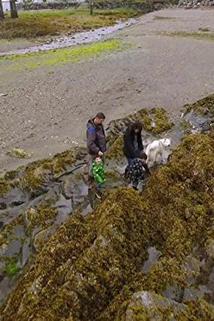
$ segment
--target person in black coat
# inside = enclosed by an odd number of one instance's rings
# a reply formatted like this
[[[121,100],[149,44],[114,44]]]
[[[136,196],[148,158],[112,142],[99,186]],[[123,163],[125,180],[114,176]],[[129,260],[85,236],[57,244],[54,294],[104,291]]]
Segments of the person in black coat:
[[[141,135],[142,129],[142,125],[141,123],[137,121],[129,125],[124,134],[124,146],[123,150],[126,157],[128,161],[128,164],[132,164],[130,163],[134,160],[132,159],[138,158],[140,154],[143,149],[142,137]]]

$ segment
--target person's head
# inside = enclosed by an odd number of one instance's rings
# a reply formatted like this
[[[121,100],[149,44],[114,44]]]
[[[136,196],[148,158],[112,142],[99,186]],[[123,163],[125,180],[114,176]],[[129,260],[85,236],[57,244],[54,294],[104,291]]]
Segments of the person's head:
[[[102,163],[102,161],[101,157],[96,157],[95,161],[97,164]]]
[[[140,159],[146,161],[147,160],[147,156],[145,152],[143,151],[141,151],[139,157]]]
[[[105,118],[105,115],[101,112],[97,113],[97,114],[94,119],[95,126],[96,125],[100,125],[104,122]]]
[[[135,122],[131,125],[131,127],[132,131],[136,134],[140,133],[142,130],[142,126],[141,122],[137,121]]]

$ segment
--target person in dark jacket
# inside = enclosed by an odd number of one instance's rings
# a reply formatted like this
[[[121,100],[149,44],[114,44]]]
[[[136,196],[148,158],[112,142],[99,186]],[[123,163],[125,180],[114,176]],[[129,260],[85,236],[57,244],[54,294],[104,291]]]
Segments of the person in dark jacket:
[[[141,123],[137,121],[129,125],[124,134],[124,149],[123,147],[124,153],[128,161],[128,164],[131,164],[132,160],[138,157],[139,157],[140,153],[143,149],[142,137],[141,135],[142,129],[142,125]]]
[[[134,189],[137,190],[137,189],[139,182],[144,180],[146,176],[150,176],[151,175],[150,171],[146,162],[147,158],[147,154],[146,156],[145,152],[141,151],[138,158],[136,158],[132,160],[131,164],[128,165],[125,170],[125,177],[128,183],[131,184]]]
[[[92,171],[92,167],[93,161],[98,157],[102,157],[100,158],[104,159],[104,154],[106,151],[106,138],[103,123],[105,119],[105,115],[104,114],[100,112],[94,118],[89,120],[87,124],[87,130],[86,134],[87,138],[87,148],[88,152],[87,169],[87,174],[88,188],[92,190],[94,182]]]
[[[87,144],[88,154],[91,155],[94,159],[98,156],[102,157],[103,155],[106,151],[106,138],[103,123],[105,119],[105,115],[104,114],[100,112],[95,117],[95,118],[89,120],[87,124]]]

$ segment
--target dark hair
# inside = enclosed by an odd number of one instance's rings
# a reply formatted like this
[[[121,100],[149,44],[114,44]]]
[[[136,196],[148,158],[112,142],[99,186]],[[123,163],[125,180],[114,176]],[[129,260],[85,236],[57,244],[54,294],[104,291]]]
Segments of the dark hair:
[[[146,153],[142,150],[141,152],[140,150],[139,158],[146,160],[147,158],[147,157]]]
[[[138,129],[140,133],[142,130],[142,123],[139,121],[137,121],[131,124],[131,128],[133,131],[137,129],[137,131]]]
[[[101,112],[100,112],[96,114],[95,118],[101,119],[105,120],[105,115]]]

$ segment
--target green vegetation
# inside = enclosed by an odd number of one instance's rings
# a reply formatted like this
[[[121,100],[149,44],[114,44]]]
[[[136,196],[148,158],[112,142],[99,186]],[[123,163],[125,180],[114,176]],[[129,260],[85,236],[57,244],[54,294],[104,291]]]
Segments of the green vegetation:
[[[124,49],[125,47],[122,42],[116,39],[106,41],[85,45],[84,45],[73,48],[59,49],[46,52],[42,52],[22,55],[11,56],[0,58],[0,67],[2,62],[7,62],[7,65],[4,65],[4,69],[5,68],[12,71],[23,71],[23,69],[32,70],[37,68],[42,67],[54,66],[60,64],[73,63],[81,61],[83,59],[88,59],[94,57],[98,57],[102,54]]]
[[[16,276],[19,272],[20,271],[20,267],[18,265],[17,261],[14,259],[12,259],[8,261],[5,266],[5,270],[4,271],[6,275],[10,278],[12,278]]]
[[[29,38],[35,38],[43,36],[53,36],[65,33],[69,33],[69,34],[86,30],[113,25],[120,19],[124,19],[136,16],[138,12],[135,10],[126,8],[122,9],[109,10],[95,10],[94,16],[90,16],[88,9],[78,9],[56,10],[30,11],[20,13],[19,19],[12,19],[8,17],[2,21],[0,21],[0,39]]]
[[[201,40],[214,41],[214,33],[212,32],[192,32],[179,31],[175,32],[162,32],[159,34],[172,37],[175,37],[192,38],[199,40]]]

